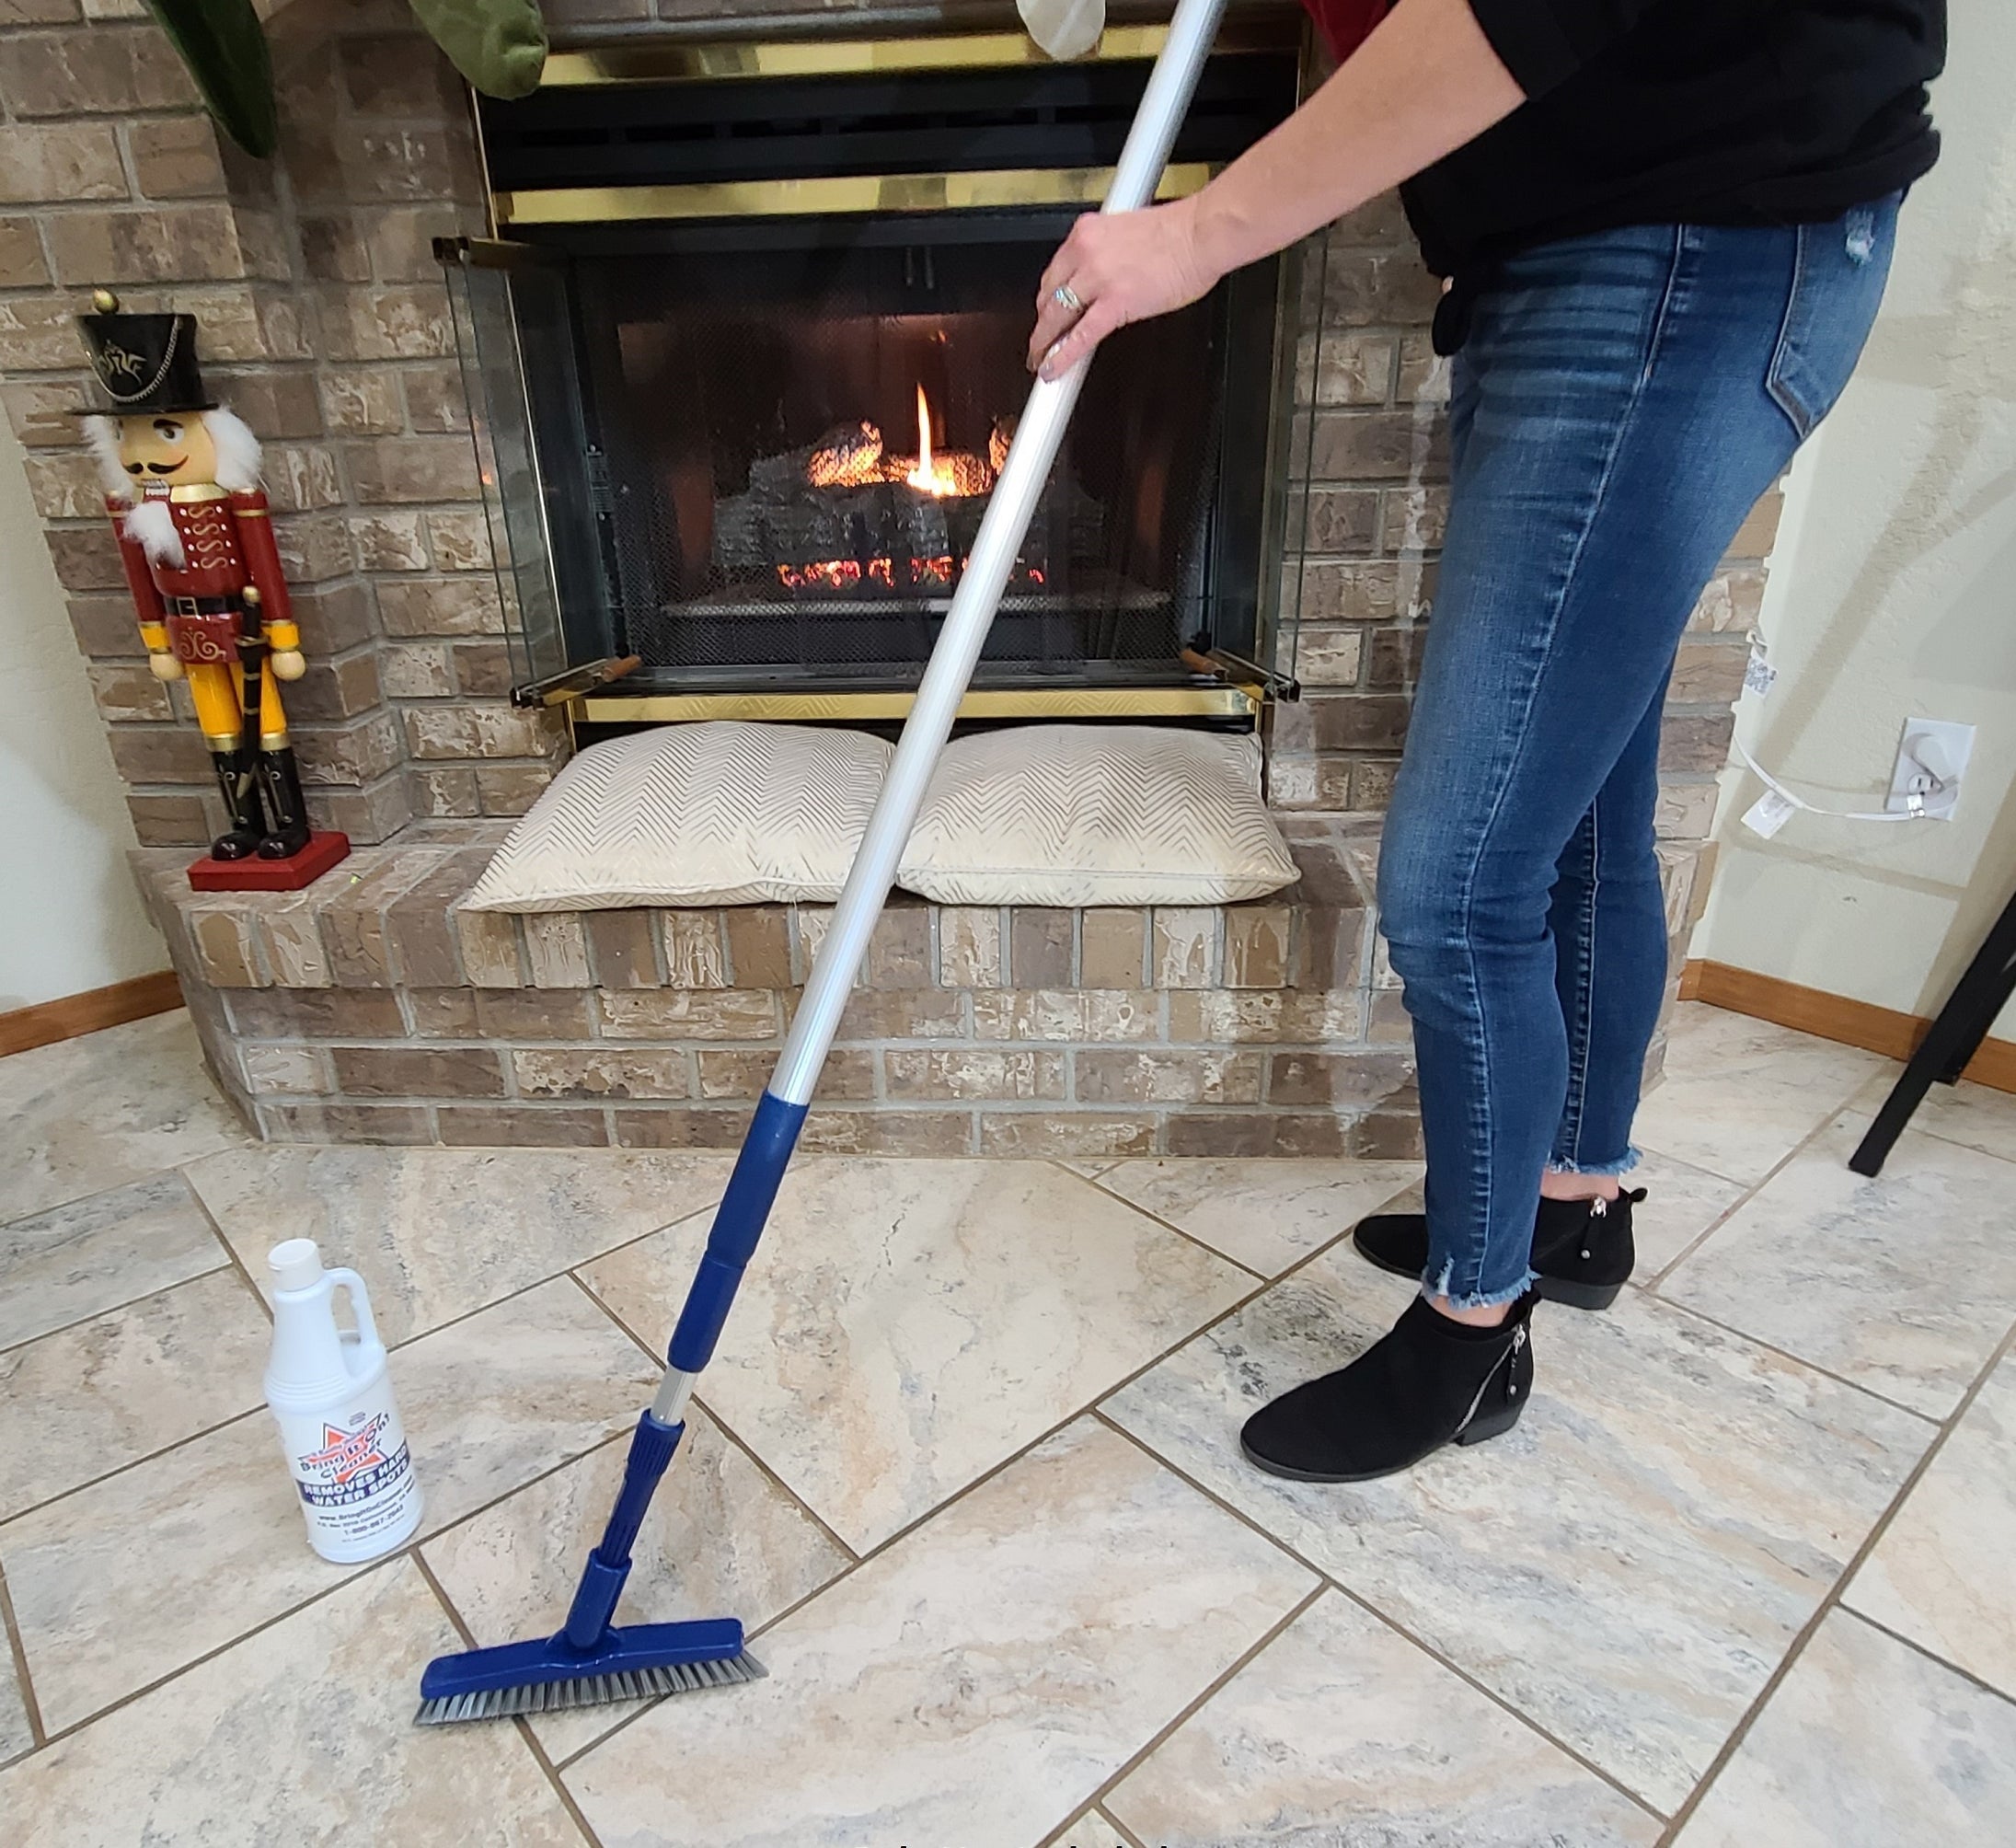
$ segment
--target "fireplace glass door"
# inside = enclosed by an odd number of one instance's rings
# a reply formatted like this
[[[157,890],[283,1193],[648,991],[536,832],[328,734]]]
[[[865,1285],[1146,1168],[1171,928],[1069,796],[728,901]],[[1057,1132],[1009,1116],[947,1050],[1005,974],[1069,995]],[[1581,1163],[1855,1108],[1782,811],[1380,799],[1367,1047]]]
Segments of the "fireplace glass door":
[[[485,108],[486,143],[505,240],[443,243],[501,572],[530,681],[606,659],[638,658],[622,688],[633,694],[885,694],[915,687],[949,610],[1031,385],[1025,357],[1041,275],[1123,132],[1146,64],[747,85],[620,84]],[[1099,352],[1013,571],[974,681],[981,689],[1115,691],[1193,684],[1203,650],[1264,660],[1283,513],[1275,489],[1293,258],[1242,270],[1181,312],[1113,335]],[[1213,61],[1168,183],[1189,188],[1285,109],[1295,64],[1238,56]],[[1081,164],[1009,169],[1039,151]]]

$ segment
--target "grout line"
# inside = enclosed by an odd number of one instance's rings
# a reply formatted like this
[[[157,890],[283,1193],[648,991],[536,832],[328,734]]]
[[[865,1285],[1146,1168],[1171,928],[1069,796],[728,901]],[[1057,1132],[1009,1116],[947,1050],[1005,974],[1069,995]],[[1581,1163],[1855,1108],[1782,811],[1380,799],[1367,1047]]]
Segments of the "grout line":
[[[843,1540],[808,1502],[799,1496],[712,1405],[708,1403],[696,1390],[695,1398],[711,1422],[734,1449],[741,1450],[760,1473],[809,1519],[835,1545],[848,1561],[858,1563],[861,1555]],[[566,1274],[608,1319],[662,1370],[668,1363],[582,1278],[571,1271]]]
[[[2004,1357],[2016,1346],[2016,1329],[2010,1331],[1998,1345],[1891,1499],[1840,1571],[1807,1623],[1802,1627],[1685,1801],[1675,1813],[1656,1848],[1669,1848],[1706,1796],[1716,1779],[1737,1754],[1760,1716],[1828,1615],[1837,1609],[1854,1610],[1842,1604],[1843,1591],[1860,1572]]]
[[[1126,1376],[1097,1390],[1090,1399],[1077,1404],[1012,1453],[999,1461],[867,1551],[855,1556],[852,1563],[748,1634],[753,1643],[812,1601],[927,1526],[956,1504],[979,1491],[1083,1416],[1112,1425],[1099,1410],[1100,1403],[1163,1363],[1181,1349],[1232,1316],[1283,1279],[1257,1279],[1255,1288],[1227,1309],[1200,1326],[1179,1335],[1169,1346],[1152,1356]],[[579,1753],[561,1762],[562,1771],[590,1750],[596,1749],[664,1700],[678,1698],[674,1695],[665,1695],[642,1704]],[[1319,1570],[1250,1521],[1244,1523],[1310,1571]],[[1281,1275],[1284,1278],[1306,1265],[1331,1247],[1327,1245],[1306,1254]],[[720,1423],[711,1405],[697,1392],[696,1397],[711,1416]],[[1154,1460],[1164,1468],[1170,1467],[1158,1456]],[[1348,1228],[1338,1235],[1341,1239],[1348,1236]],[[1131,1434],[1122,1434],[1134,1443]]]
[[[1692,1239],[1675,1257],[1645,1281],[1643,1287],[1648,1294],[1655,1294],[1677,1268],[1694,1255],[1710,1238],[1757,1195],[1833,1126],[1841,1113],[1836,1110],[1798,1140],[1754,1183],[1746,1183],[1690,1161],[1683,1163],[1714,1178],[1745,1189],[1737,1200]],[[1685,1161],[1647,1145],[1648,1150],[1670,1161]]]
[[[617,1244],[585,1255],[525,1284],[444,1320],[403,1336],[398,1342],[387,1345],[387,1353],[397,1353],[424,1339],[525,1295],[560,1278],[570,1277],[575,1268],[583,1267],[713,1209],[717,1202],[711,1202],[683,1217],[654,1227]]]
[[[1100,1784],[1091,1799],[1093,1808],[1102,1805],[1109,1795],[1158,1750],[1200,1710],[1257,1658],[1331,1588],[1328,1581],[1318,1574],[1318,1582],[1286,1612],[1271,1624],[1256,1641],[1236,1657],[1232,1663],[1153,1735]],[[1135,1840],[1129,1831],[1127,1840]]]
[[[1122,1825],[1103,1805],[1096,1805],[1089,1814],[1097,1816],[1127,1848],[1146,1848],[1146,1844],[1132,1831]]]
[[[242,1279],[270,1325],[273,1320],[272,1309],[263,1291],[259,1289],[236,1249],[223,1231],[221,1225],[201,1191],[185,1172],[178,1170],[214,1238],[225,1252],[228,1266]]]
[[[1847,1600],[1845,1594],[1837,1608],[1841,1613],[1878,1632],[1921,1658],[1955,1676],[2004,1705],[2016,1706],[2016,1695],[1943,1657],[1926,1645],[1894,1628]]]
[[[200,1430],[188,1434],[86,1482],[75,1484],[40,1502],[16,1511],[0,1520],[0,1532],[4,1532],[7,1526],[30,1513],[40,1511],[84,1490],[131,1472],[256,1415],[264,1407],[262,1402],[255,1402],[252,1405],[224,1417]],[[388,1346],[387,1354],[397,1354],[434,1334],[475,1318],[488,1311],[516,1299],[562,1277],[572,1280],[572,1272],[564,1270],[550,1275],[447,1320],[404,1337],[399,1342]],[[535,1477],[518,1486],[524,1487],[539,1478]],[[599,1449],[604,1439],[590,1447]],[[493,1506],[499,1496],[484,1507]],[[217,1274],[213,1271],[202,1274],[206,1276]],[[626,1328],[621,1331],[629,1335],[629,1331]],[[542,1470],[541,1475],[552,1473]]]
[[[121,1313],[186,1285],[233,1268],[229,1261],[216,1264],[181,1278],[40,1332],[13,1344],[0,1345],[0,1355],[17,1353],[40,1341],[82,1328],[96,1321]]]
[[[418,1560],[423,1547],[483,1515],[520,1493],[598,1450],[620,1440],[625,1434],[620,1430],[596,1440],[585,1450],[566,1456],[447,1522],[420,1530],[403,1547],[369,1561],[357,1563],[356,1568],[332,1567],[343,1574],[339,1579],[189,1660],[51,1736],[49,1743],[72,1735],[145,1694],[356,1582],[364,1575],[409,1555]],[[236,1423],[257,1415],[256,1411],[226,1422]]]
[[[1241,1311],[1261,1295],[1296,1273],[1348,1238],[1352,1228],[1344,1227],[1331,1241],[1306,1253],[1275,1277],[1264,1277],[1253,1272],[1254,1288],[1199,1324],[1182,1333],[1128,1373],[1096,1389],[1089,1398],[1077,1403],[1030,1440],[866,1551],[858,1553],[837,1536],[834,1536],[858,1565],[873,1560],[961,1500],[967,1497],[1084,1415],[1099,1416],[1099,1405],[1174,1356],[1183,1347]],[[726,1424],[702,1391],[696,1390],[696,1399],[748,1455],[801,1506],[806,1506]],[[605,1303],[602,1307],[646,1353],[656,1354]],[[851,1566],[827,1582],[826,1589],[856,1569]],[[808,1507],[822,1528],[832,1533],[824,1520]],[[787,1613],[781,1613],[762,1627],[767,1631]]]
[[[1319,1575],[1325,1584],[1425,1655],[1519,1723],[1653,1818],[1664,1821],[1663,1814],[1610,1772],[1556,1735],[1434,1646],[1417,1635],[1364,1595],[1332,1575],[1202,1481],[1148,1446],[1146,1441],[1097,1409],[1092,1415],[1215,1505],[1306,1568]]]
[[[418,1546],[401,1549],[411,1553],[415,1565],[441,1605],[466,1647],[472,1650],[479,1646],[477,1638],[432,1568],[419,1554]]]
[[[335,1595],[376,1570],[390,1566],[414,1549],[409,1546],[364,1564],[355,1571],[341,1568],[343,1576],[282,1611],[265,1619],[141,1686],[132,1690],[49,1736],[45,1743],[52,1745],[86,1730],[190,1671],[220,1657],[239,1645]]]
[[[200,1440],[255,1415],[264,1406],[256,1404],[228,1415],[200,1430],[188,1434],[89,1480],[72,1485],[42,1500],[10,1514],[0,1524],[0,1536],[4,1536],[10,1527],[32,1514],[41,1512],[71,1497],[135,1470],[147,1463],[170,1455]]]
[[[513,1715],[513,1724],[561,1804],[593,1848],[603,1848],[600,1840],[562,1783],[553,1764],[524,1715]],[[412,1549],[413,1562],[467,1649],[478,1647],[476,1637],[439,1579],[416,1548]]]
[[[845,1540],[803,1496],[793,1489],[728,1422],[716,1407],[703,1400],[696,1390],[695,1398],[711,1422],[733,1448],[741,1451],[759,1472],[835,1545],[848,1563],[844,1571],[860,1563],[864,1555]],[[781,1611],[760,1628],[767,1629],[787,1612]],[[804,1598],[789,1608],[795,1610]]]
[[[1665,1284],[1681,1265],[1697,1253],[1708,1240],[1814,1143],[1822,1138],[1839,1119],[1836,1112],[1789,1150],[1756,1184],[1641,1288],[1643,1297],[1692,1317],[1728,1334],[1874,1400],[1939,1426],[1942,1419],[1820,1364],[1685,1302],[1662,1294]]]
[[[531,1727],[528,1715],[513,1715],[513,1725],[562,1806],[591,1848],[603,1848],[601,1839],[565,1784],[557,1767]]]
[[[36,1502],[30,1503],[0,1517],[0,1532],[12,1523],[128,1472],[250,1416],[261,1408],[261,1401],[228,1414],[210,1425],[96,1475],[69,1484]]]
[[[30,1732],[30,1751],[39,1750],[48,1744],[49,1740],[30,1677],[25,1644],[20,1634],[4,1570],[0,1568],[0,1624],[4,1624],[14,1670]]]
[[[78,1731],[156,1689],[345,1588],[368,1572],[409,1555],[418,1558],[423,1546],[476,1519],[518,1494],[602,1449],[621,1440],[627,1433],[622,1428],[595,1440],[584,1450],[565,1456],[484,1502],[439,1525],[421,1529],[402,1548],[358,1565],[359,1570],[338,1567],[345,1576],[175,1668],[49,1737],[49,1744]],[[260,1407],[225,1422],[233,1425],[256,1416]],[[0,1577],[0,1593],[5,1591],[4,1577]]]
[[[1915,1118],[1900,1135],[1900,1141],[1904,1134],[1922,1136],[1991,1160],[2016,1167],[2016,1156],[2006,1155],[1931,1128],[1922,1126]],[[2006,1097],[2010,1093],[1997,1092]]]
[[[1127,1209],[1204,1252],[1215,1260],[1263,1282],[1273,1281],[1266,1274],[1239,1260],[1137,1202],[1116,1193],[1101,1184],[1103,1177],[1084,1176],[1056,1163],[1066,1177],[1097,1192],[1106,1200]]]
[[[1849,1376],[1832,1370],[1804,1356],[1781,1347],[1732,1323],[1727,1323],[1688,1304],[1647,1292],[1645,1300],[1704,1323],[1742,1342],[1745,1346],[1765,1352],[1893,1409],[1903,1412],[1937,1429],[1943,1421],[1943,1415],[1935,1415],[1891,1396]]]

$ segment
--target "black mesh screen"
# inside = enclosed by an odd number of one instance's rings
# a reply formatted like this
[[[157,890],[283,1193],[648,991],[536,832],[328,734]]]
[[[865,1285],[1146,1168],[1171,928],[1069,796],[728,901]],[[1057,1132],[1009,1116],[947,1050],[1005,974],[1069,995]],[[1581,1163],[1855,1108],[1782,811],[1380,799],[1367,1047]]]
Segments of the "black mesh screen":
[[[673,677],[889,685],[916,677],[936,640],[1030,382],[1022,362],[1037,283],[1065,221],[966,216],[941,228],[756,224],[661,235],[656,249],[576,249],[570,266],[615,646]],[[1092,371],[991,634],[983,676],[1167,676],[1185,641],[1215,629],[1214,537],[1223,494],[1227,290],[1173,317],[1114,337]]]

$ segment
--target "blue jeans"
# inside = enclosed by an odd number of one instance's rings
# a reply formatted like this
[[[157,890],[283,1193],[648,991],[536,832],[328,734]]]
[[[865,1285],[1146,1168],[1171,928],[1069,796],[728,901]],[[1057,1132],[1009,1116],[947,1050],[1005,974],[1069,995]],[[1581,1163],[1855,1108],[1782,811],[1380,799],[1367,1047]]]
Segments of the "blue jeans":
[[[1428,1288],[1462,1308],[1509,1301],[1526,1288],[1538,1191],[1546,1167],[1599,1175],[1628,1171],[1642,1061],[1663,1002],[1668,939],[1653,834],[1662,704],[1679,638],[1696,601],[1746,514],[1838,396],[1860,352],[1885,283],[1898,202],[1893,198],[1829,225],[1779,227],[1643,226],[1556,242],[1508,260],[1478,297],[1452,383],[1452,511],[1410,733],[1386,829],[1379,874],[1381,920],[1414,1029],[1427,1162]]]

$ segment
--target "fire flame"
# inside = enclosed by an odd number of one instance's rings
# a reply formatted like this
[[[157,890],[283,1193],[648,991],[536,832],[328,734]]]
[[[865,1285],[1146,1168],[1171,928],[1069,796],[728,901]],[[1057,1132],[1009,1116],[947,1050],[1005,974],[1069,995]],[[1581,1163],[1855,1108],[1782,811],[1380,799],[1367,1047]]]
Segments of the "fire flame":
[[[942,496],[953,491],[949,476],[944,479],[934,469],[928,405],[923,387],[919,384],[916,390],[916,407],[918,429],[918,460],[904,478],[908,485],[937,496]]]

